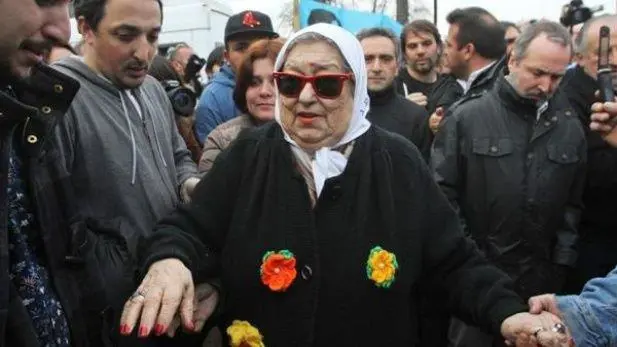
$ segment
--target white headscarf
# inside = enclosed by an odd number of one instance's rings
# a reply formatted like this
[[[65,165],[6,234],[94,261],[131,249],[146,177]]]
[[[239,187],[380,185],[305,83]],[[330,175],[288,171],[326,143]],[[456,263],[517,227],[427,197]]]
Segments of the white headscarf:
[[[370,127],[370,123],[366,118],[369,108],[370,101],[367,89],[366,69],[363,50],[360,43],[352,33],[338,26],[323,23],[319,23],[300,30],[287,40],[278,56],[274,67],[274,71],[279,71],[283,65],[288,49],[295,39],[306,33],[317,33],[332,40],[336,45],[351,68],[355,77],[355,88],[352,115],[347,131],[339,142],[333,146],[335,148],[346,144],[354,140],[366,132]],[[324,147],[316,151],[313,159],[293,141],[283,127],[286,141],[290,143],[293,153],[301,161],[311,161],[317,196],[321,193],[326,179],[340,175],[344,170],[347,164],[347,159],[343,154],[328,147]],[[279,102],[280,98],[278,91],[276,91],[275,119],[282,126]]]

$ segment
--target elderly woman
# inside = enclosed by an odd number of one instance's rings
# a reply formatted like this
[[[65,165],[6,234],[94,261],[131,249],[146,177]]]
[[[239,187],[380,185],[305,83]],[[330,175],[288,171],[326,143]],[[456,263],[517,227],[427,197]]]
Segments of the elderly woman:
[[[449,291],[446,299],[460,317],[510,340],[552,327],[556,318],[547,313],[537,316],[526,313],[527,307],[512,290],[509,278],[484,260],[471,241],[463,237],[456,214],[431,178],[429,170],[415,147],[400,137],[374,127],[365,119],[369,104],[362,46],[350,32],[330,24],[317,24],[301,30],[287,41],[275,63],[276,101],[276,121],[241,135],[220,157],[196,189],[191,204],[182,207],[158,225],[152,237],[144,244],[141,263],[147,275],[125,305],[120,330],[126,335],[138,330],[141,337],[164,334],[178,311],[186,329],[193,329],[194,284],[219,277],[224,295],[217,316],[219,325],[225,327],[230,346],[412,346],[417,341],[414,325],[418,318],[414,305],[414,289],[422,277],[433,277]]]
[[[199,165],[199,172],[206,173],[211,169],[215,159],[221,151],[228,147],[231,142],[235,139],[242,130],[258,126],[274,119],[274,88],[273,73],[275,60],[283,45],[283,40],[278,39],[265,39],[254,42],[247,50],[236,76],[236,86],[233,93],[233,98],[237,107],[243,114],[220,125],[209,134],[204,144],[203,153]]]

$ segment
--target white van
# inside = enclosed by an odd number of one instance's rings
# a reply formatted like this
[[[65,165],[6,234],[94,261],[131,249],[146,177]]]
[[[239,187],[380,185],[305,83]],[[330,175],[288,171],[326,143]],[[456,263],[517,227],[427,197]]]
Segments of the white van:
[[[207,58],[210,52],[218,45],[222,45],[224,40],[224,30],[227,20],[233,13],[231,7],[218,0],[163,0],[163,19],[162,32],[159,39],[159,50],[163,55],[168,48],[179,43],[185,43],[191,46],[200,57]],[[71,22],[72,37],[70,42],[74,45],[80,41],[81,37],[77,29],[76,21],[72,17]]]

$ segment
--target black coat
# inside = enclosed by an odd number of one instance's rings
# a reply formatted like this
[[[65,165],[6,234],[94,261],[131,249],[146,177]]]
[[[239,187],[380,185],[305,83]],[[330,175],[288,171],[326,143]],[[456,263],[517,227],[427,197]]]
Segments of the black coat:
[[[507,57],[505,56],[494,63],[491,67],[479,74],[475,80],[472,83],[468,90],[464,93],[464,97],[474,97],[482,94],[488,91],[492,90],[495,83],[500,77],[504,75],[504,70],[507,66]]]
[[[453,76],[449,75],[439,75],[436,81],[431,85],[426,84],[425,90],[416,90],[407,85],[407,90],[409,94],[416,92],[421,92],[427,96],[427,102],[426,109],[429,114],[433,114],[438,107],[442,107],[446,109],[457,101],[463,94],[463,89]],[[405,66],[399,70],[399,76],[396,81],[396,90],[401,96],[406,97],[404,85],[408,81],[414,79],[409,74]]]
[[[370,109],[367,115],[367,119],[373,124],[393,133],[397,133],[413,143],[420,151],[425,159],[428,160],[432,139],[432,134],[428,126],[428,112],[422,107],[406,99],[400,95],[392,87],[383,91],[377,92],[369,92],[370,100]]]
[[[583,68],[577,66],[569,70],[562,83],[562,88],[567,96],[570,103],[578,115],[584,128],[587,137],[588,151],[587,179],[583,196],[584,210],[581,219],[581,237],[599,238],[609,241],[617,240],[617,220],[614,215],[617,210],[617,156],[617,150],[606,143],[598,133],[589,129],[591,110],[591,105],[598,100],[594,94],[599,89],[596,80],[586,74]]]
[[[197,187],[190,205],[182,207],[160,224],[143,248],[142,261],[144,270],[157,260],[173,257],[182,260],[198,279],[221,276],[226,295],[222,325],[227,326],[233,319],[246,320],[259,329],[267,346],[413,346],[416,339],[414,327],[418,315],[412,305],[414,289],[421,275],[432,274],[448,289],[451,306],[462,316],[498,334],[503,318],[527,309],[509,288],[510,280],[481,257],[474,245],[462,235],[456,215],[434,182],[419,153],[408,141],[377,128],[372,128],[356,140],[347,167],[342,175],[327,180],[316,206],[312,210],[305,180],[295,169],[289,145],[284,139],[280,126],[274,122],[244,134],[218,157],[213,168]],[[296,256],[297,277],[286,292],[273,292],[261,283],[259,269],[265,252],[288,249]],[[400,266],[391,288],[379,288],[367,278],[366,264],[370,249],[378,245],[395,254]]]
[[[502,76],[490,92],[460,104],[447,119],[435,140],[431,159],[436,180],[450,200],[460,211],[469,233],[486,256],[515,279],[519,294],[525,297],[536,294],[556,291],[563,280],[564,265],[572,266],[576,259],[577,227],[582,207],[581,200],[586,162],[586,144],[583,129],[564,97],[558,93],[551,99],[547,110],[537,118],[537,109],[534,103],[520,97]]]
[[[115,285],[108,275],[114,271],[109,269],[125,263],[124,252],[125,248],[113,235],[113,230],[119,228],[115,221],[93,221],[80,218],[78,207],[73,205],[73,192],[67,172],[56,165],[58,158],[57,145],[53,142],[52,130],[63,116],[79,87],[77,82],[48,67],[42,66],[33,70],[33,74],[28,83],[17,87],[14,94],[0,92],[0,131],[2,135],[0,145],[1,165],[0,196],[7,205],[7,165],[11,146],[17,141],[27,175],[26,180],[31,196],[33,211],[37,217],[38,233],[35,237],[43,245],[42,263],[46,265],[68,321],[72,346],[111,346],[109,335],[112,328],[112,313],[109,309],[109,302],[105,297],[104,287]],[[0,249],[6,250],[0,253],[0,346],[19,347],[39,346],[30,318],[9,277],[9,268],[7,226],[7,209],[0,210]],[[100,236],[94,236],[94,228]]]

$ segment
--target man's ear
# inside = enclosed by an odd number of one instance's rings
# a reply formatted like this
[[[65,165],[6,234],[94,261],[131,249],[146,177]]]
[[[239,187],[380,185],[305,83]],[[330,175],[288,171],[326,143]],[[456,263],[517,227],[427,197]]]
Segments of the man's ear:
[[[81,17],[77,18],[77,23],[78,31],[82,36],[84,40],[86,43],[90,43],[92,40],[92,36],[94,36],[94,31],[87,22],[83,16],[79,16]]]
[[[518,61],[516,57],[515,59],[515,55],[514,51],[512,51],[508,58],[508,70],[511,71],[512,71],[513,67],[519,66],[518,65]]]
[[[467,43],[463,49],[463,53],[466,60],[470,60],[474,55],[477,52],[473,43]]]

